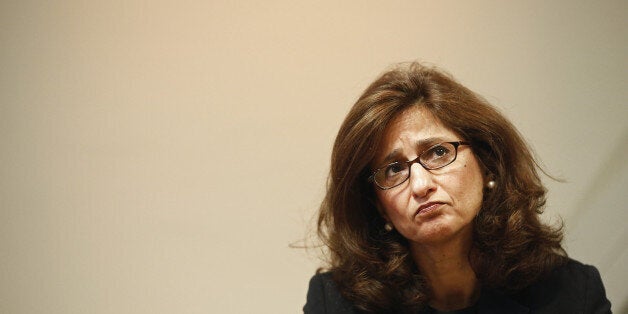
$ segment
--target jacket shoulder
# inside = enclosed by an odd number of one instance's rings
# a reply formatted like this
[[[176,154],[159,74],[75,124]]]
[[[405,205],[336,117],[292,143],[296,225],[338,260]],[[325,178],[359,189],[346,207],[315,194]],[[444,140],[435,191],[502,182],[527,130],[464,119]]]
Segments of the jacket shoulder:
[[[350,302],[343,298],[341,294],[333,280],[330,272],[316,274],[310,279],[306,303],[303,309],[304,313],[309,314],[329,313],[350,314],[357,313]]]
[[[569,308],[568,312],[597,313],[611,313],[610,308],[610,303],[606,297],[605,290],[599,272],[594,266],[586,265],[574,260],[569,259],[567,263],[553,270],[550,274],[521,292],[518,298],[520,302],[529,306],[531,310],[543,313],[562,313]]]

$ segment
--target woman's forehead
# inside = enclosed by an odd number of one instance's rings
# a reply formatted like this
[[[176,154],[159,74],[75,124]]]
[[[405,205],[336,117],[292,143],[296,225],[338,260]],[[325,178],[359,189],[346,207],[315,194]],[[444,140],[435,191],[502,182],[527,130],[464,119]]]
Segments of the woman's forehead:
[[[435,144],[444,141],[451,141],[458,140],[458,136],[451,130],[443,125],[441,121],[429,111],[423,107],[413,106],[403,111],[390,122],[386,128],[381,142],[377,150],[376,160],[384,159],[385,156],[396,150],[403,148],[407,149],[411,147],[418,148],[431,144]]]

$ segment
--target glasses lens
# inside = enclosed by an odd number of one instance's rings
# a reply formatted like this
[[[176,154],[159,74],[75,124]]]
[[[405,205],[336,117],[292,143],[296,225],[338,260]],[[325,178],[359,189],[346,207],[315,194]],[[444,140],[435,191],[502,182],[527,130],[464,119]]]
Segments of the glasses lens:
[[[423,152],[419,157],[419,161],[424,168],[430,170],[438,169],[446,166],[450,164],[456,159],[458,142],[451,143],[445,142],[433,146]],[[413,161],[392,163],[383,168],[381,168],[374,174],[373,179],[378,186],[384,189],[392,188],[402,183],[410,177],[410,165],[416,162],[416,160]],[[461,145],[469,145],[466,143],[461,143]]]
[[[392,187],[399,184],[407,179],[409,175],[409,169],[407,163],[394,162],[381,169],[376,173],[374,178],[376,182],[380,187],[387,188]]]
[[[420,161],[426,168],[431,169],[435,169],[443,167],[449,164],[455,160],[456,156],[456,146],[450,143],[441,143],[430,148],[422,153],[420,157]]]

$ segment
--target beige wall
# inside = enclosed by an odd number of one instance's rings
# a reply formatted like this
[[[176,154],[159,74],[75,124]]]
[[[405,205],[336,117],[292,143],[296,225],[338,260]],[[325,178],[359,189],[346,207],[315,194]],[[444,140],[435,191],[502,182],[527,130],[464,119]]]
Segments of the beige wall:
[[[302,238],[322,196],[332,141],[340,122],[362,89],[382,70],[396,61],[421,60],[439,64],[504,110],[535,148],[550,172],[569,180],[564,184],[550,182],[549,216],[562,215],[568,226],[567,246],[573,257],[599,266],[616,310],[625,305],[628,255],[626,227],[627,180],[627,44],[626,1],[459,1],[258,1],[245,4],[233,1],[126,1],[1,1],[0,12],[0,313],[297,313],[304,303],[308,280],[319,264],[315,256],[287,245]]]

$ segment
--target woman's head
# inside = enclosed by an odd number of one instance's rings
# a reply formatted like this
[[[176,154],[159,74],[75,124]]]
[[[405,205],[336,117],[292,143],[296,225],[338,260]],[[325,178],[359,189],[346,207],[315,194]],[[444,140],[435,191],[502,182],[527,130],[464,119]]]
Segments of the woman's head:
[[[418,108],[436,122],[455,134],[455,139],[469,142],[486,178],[496,181],[496,188],[484,196],[483,210],[498,211],[498,207],[516,194],[524,194],[528,200],[542,201],[544,190],[538,177],[533,158],[525,143],[510,122],[482,98],[457,82],[450,76],[440,70],[415,63],[401,65],[385,73],[368,87],[350,111],[340,129],[334,146],[329,184],[330,192],[334,197],[325,201],[333,203],[333,211],[325,215],[333,215],[334,228],[355,229],[347,232],[363,234],[372,233],[374,228],[381,229],[384,221],[377,210],[376,186],[367,180],[374,168],[380,166],[375,159],[381,152],[383,140],[391,122],[413,107]]]
[[[412,184],[412,177],[405,183],[386,192],[380,189],[370,178],[374,171],[384,164],[393,144],[400,148],[404,147],[393,129],[401,123],[411,124],[416,123],[439,129],[442,141],[462,141],[470,144],[458,146],[458,160],[444,168],[454,170],[466,165],[470,174],[463,183],[469,187],[460,186],[459,196],[466,187],[470,190],[469,208],[463,208],[473,215],[463,217],[474,228],[469,228],[477,256],[478,275],[490,284],[500,285],[513,276],[520,276],[534,267],[509,265],[519,256],[531,251],[530,246],[546,242],[537,249],[551,255],[560,250],[560,233],[540,223],[538,216],[545,201],[545,191],[537,172],[537,166],[528,146],[510,122],[484,99],[457,82],[449,75],[435,68],[414,63],[400,65],[382,75],[366,89],[347,115],[338,133],[333,149],[326,197],[321,206],[318,224],[319,235],[330,249],[332,269],[348,290],[359,295],[358,290],[372,298],[377,297],[360,288],[364,282],[370,280],[381,285],[387,282],[415,287],[407,290],[414,298],[403,297],[404,302],[416,303],[426,296],[420,292],[421,278],[409,278],[413,266],[408,257],[408,232],[386,232],[384,225],[388,219],[397,227],[402,227],[400,220],[395,221],[391,215],[393,194],[395,189]],[[395,161],[414,160],[426,147],[409,145]],[[503,264],[491,270],[482,262],[490,258]],[[482,187],[489,180],[495,180],[496,186],[489,191]],[[423,170],[414,163],[412,175]],[[536,266],[545,262],[537,260]]]
[[[458,239],[469,245],[472,237],[472,222],[482,206],[483,191],[487,181],[484,171],[472,151],[471,144],[446,127],[428,111],[416,104],[405,110],[389,123],[372,164],[376,170],[371,177],[375,184],[376,202],[381,215],[406,239],[416,247],[441,243],[451,240]]]

